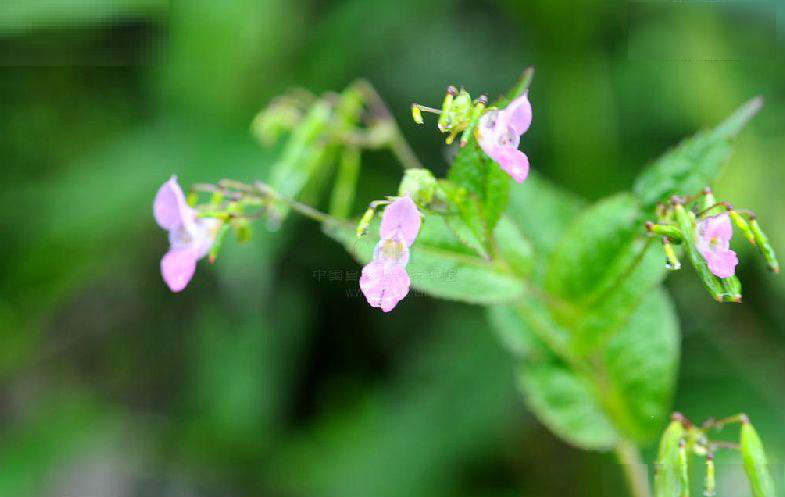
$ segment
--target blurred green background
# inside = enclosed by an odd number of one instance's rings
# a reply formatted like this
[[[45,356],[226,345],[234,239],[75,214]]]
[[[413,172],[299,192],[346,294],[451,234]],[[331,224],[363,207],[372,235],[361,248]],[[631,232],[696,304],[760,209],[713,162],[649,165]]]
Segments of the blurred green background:
[[[277,234],[258,229],[250,246],[228,243],[214,266],[201,262],[193,282],[183,294],[172,295],[161,281],[158,263],[168,243],[150,214],[156,188],[174,172],[183,182],[263,178],[279,150],[259,148],[247,130],[252,117],[272,96],[295,84],[318,92],[343,88],[358,75],[370,79],[388,103],[420,158],[439,174],[446,170],[444,143],[433,127],[419,128],[408,118],[408,103],[438,104],[448,83],[495,96],[509,87],[527,64],[538,70],[530,93],[535,118],[522,143],[535,170],[590,200],[627,188],[645,163],[699,128],[716,123],[749,97],[763,94],[766,107],[741,136],[733,160],[717,189],[718,196],[758,212],[778,251],[785,254],[785,67],[783,63],[785,2],[685,3],[634,3],[614,1],[278,0],[3,0],[0,13],[0,496],[225,496],[358,497],[521,496],[624,495],[623,479],[612,455],[577,451],[555,438],[528,413],[514,385],[511,365],[478,308],[411,295],[389,316],[371,308],[351,290],[356,283],[318,280],[314,271],[356,269],[356,263],[310,221],[292,217]],[[747,411],[766,441],[781,486],[785,437],[785,277],[771,277],[758,257],[743,257],[739,270],[746,291],[743,306],[713,304],[689,269],[669,277],[683,328],[683,353],[676,407],[695,420]],[[401,172],[388,153],[365,153],[358,205],[395,190]],[[720,495],[747,495],[741,468],[733,457],[718,465]]]

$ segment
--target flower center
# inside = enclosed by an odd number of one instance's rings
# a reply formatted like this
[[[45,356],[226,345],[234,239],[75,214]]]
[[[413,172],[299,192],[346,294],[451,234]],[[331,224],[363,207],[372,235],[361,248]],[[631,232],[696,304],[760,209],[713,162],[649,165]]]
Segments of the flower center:
[[[403,243],[393,238],[383,241],[379,248],[379,253],[380,259],[386,262],[391,262],[398,263],[403,257],[406,250]]]

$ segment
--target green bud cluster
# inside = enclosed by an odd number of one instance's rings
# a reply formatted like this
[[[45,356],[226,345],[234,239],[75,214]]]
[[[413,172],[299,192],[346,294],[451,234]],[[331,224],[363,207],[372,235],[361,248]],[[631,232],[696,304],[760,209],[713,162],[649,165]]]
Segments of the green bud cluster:
[[[684,198],[675,196],[667,203],[659,204],[657,208],[657,222],[645,222],[645,228],[650,235],[660,237],[663,243],[667,269],[676,270],[681,267],[675,245],[681,248],[698,274],[704,286],[713,298],[719,302],[742,302],[741,283],[735,275],[723,278],[719,278],[712,273],[706,260],[697,248],[698,242],[697,236],[698,222],[710,216],[727,213],[732,223],[743,235],[745,239],[759,250],[771,271],[779,273],[779,265],[772,247],[753,213],[745,210],[736,210],[728,202],[716,202],[711,190],[707,187],[700,194]]]
[[[703,495],[708,497],[716,495],[716,468],[714,462],[714,456],[717,451],[723,449],[735,450],[740,452],[753,497],[775,497],[774,487],[762,441],[746,415],[742,414],[722,419],[709,419],[700,426],[696,426],[680,413],[674,413],[669,424],[662,435],[655,464],[654,491],[655,497],[689,497],[691,491],[690,472],[690,456],[702,458],[705,465],[705,473],[703,485]],[[730,424],[740,424],[739,443],[712,440],[709,436],[710,431],[721,429]]]

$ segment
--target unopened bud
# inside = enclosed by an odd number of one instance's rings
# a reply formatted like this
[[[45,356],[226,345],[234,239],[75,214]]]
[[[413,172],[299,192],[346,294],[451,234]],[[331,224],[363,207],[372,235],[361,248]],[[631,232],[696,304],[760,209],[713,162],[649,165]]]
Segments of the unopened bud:
[[[748,420],[742,423],[740,437],[741,451],[745,472],[748,478],[753,497],[775,497],[773,481],[768,467],[768,463],[761,439],[756,431]]]
[[[682,485],[680,475],[680,447],[684,439],[685,433],[682,415],[674,415],[671,421],[662,436],[655,465],[654,488],[655,497],[677,497],[681,496]]]
[[[755,246],[757,243],[748,223],[739,213],[740,212],[731,209],[728,213],[730,218],[734,224],[744,235],[748,241],[748,242]]]
[[[756,244],[765,259],[767,264],[772,272],[777,273],[779,272],[779,264],[773,249],[770,244],[766,235],[763,231],[755,218],[751,219],[749,224]]]
[[[432,200],[437,188],[437,182],[433,174],[428,169],[414,168],[410,168],[405,171],[404,176],[399,187],[399,196],[409,196],[417,205],[428,205]]]
[[[363,215],[360,220],[356,228],[356,237],[359,238],[363,237],[367,232],[369,226],[373,219],[375,215],[375,207],[369,207]]]
[[[414,103],[413,103],[411,107],[412,117],[415,123],[422,125],[424,122],[420,108],[418,104]]]

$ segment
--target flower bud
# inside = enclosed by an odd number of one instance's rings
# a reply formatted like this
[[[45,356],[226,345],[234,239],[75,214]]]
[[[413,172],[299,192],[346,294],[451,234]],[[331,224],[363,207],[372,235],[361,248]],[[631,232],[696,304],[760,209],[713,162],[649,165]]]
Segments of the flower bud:
[[[680,414],[674,413],[671,422],[666,429],[660,441],[658,455],[655,464],[654,489],[655,497],[682,497],[682,476],[680,456],[680,447],[684,440],[685,432],[683,418]]]
[[[738,212],[734,210],[730,210],[728,213],[732,221],[737,228],[743,233],[746,238],[752,245],[756,245],[756,241],[748,223],[744,219]]]
[[[415,123],[420,125],[424,123],[424,122],[420,108],[416,103],[413,103],[411,107],[412,117]]]
[[[428,205],[432,200],[437,188],[437,183],[435,178],[429,170],[417,168],[415,169],[407,169],[401,182],[399,188],[399,196],[409,196],[417,205]]]
[[[243,218],[244,219],[237,219],[233,222],[233,226],[235,230],[235,236],[238,243],[244,243],[249,242],[252,236],[252,229],[251,225],[248,220]]]
[[[753,497],[775,497],[773,481],[769,471],[767,458],[760,438],[756,431],[745,417],[742,423],[740,439],[743,462],[745,471],[749,481]]]
[[[375,207],[369,207],[363,215],[360,220],[356,228],[356,237],[359,238],[363,237],[367,232],[369,226],[373,219],[375,215]]]
[[[753,218],[749,223],[756,245],[759,249],[764,257],[771,271],[775,273],[779,273],[779,265],[775,254],[769,242],[767,237],[758,224],[757,219]]]

